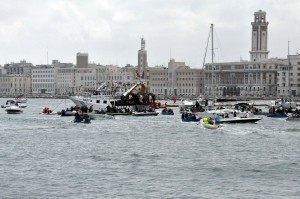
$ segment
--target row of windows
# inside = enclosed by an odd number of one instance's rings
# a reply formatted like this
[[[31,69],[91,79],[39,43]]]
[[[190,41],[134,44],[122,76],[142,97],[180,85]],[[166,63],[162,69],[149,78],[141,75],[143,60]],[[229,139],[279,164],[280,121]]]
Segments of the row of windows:
[[[32,87],[35,88],[47,88],[47,87],[51,88],[55,86],[54,84],[33,84]]]
[[[54,79],[33,79],[32,82],[54,82]]]
[[[54,75],[32,75],[32,78],[39,78],[43,77],[54,78]]]
[[[44,71],[36,70],[32,70],[32,73],[54,73],[54,71],[46,71],[42,70]]]

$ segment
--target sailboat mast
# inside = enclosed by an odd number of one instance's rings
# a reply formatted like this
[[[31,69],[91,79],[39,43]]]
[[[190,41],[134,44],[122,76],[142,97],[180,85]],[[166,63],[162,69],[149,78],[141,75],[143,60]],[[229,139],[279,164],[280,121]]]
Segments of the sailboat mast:
[[[211,35],[212,41],[211,43],[212,47],[211,51],[212,49],[212,88],[213,100],[213,104],[215,100],[215,91],[214,76],[214,54],[213,39],[213,24],[211,24]]]
[[[288,43],[288,79],[289,77],[288,81],[289,79],[288,90],[288,95],[290,99],[289,99],[291,102],[291,91],[290,76],[290,69],[291,65],[290,60],[289,45],[289,40]]]

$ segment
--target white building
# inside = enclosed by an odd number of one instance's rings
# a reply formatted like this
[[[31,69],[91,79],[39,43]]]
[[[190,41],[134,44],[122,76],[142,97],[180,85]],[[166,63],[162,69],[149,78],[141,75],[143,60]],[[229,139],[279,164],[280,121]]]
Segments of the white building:
[[[37,95],[54,95],[57,93],[56,90],[56,71],[54,67],[55,66],[47,65],[37,65],[32,69],[32,73],[31,78],[32,76],[32,94]]]

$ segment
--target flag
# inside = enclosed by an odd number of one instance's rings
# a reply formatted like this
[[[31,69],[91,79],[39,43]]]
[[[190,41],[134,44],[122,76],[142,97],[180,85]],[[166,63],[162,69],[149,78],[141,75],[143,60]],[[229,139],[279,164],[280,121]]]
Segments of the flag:
[[[174,98],[173,101],[174,105],[176,102],[176,98]]]
[[[136,71],[136,77],[139,78],[140,78],[140,74]]]
[[[142,78],[144,78],[144,72],[143,70],[141,77]]]

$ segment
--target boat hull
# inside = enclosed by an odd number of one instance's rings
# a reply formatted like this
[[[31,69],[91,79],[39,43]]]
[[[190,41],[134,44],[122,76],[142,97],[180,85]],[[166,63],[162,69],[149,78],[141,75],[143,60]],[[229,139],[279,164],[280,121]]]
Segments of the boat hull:
[[[132,116],[156,116],[160,113],[156,112],[134,112],[133,111]]]
[[[285,118],[289,116],[287,114],[275,113],[271,113],[273,114],[268,114],[267,117],[278,118]]]
[[[263,118],[243,118],[237,117],[233,117],[231,118],[222,118],[220,121],[220,123],[254,123],[262,119]]]
[[[205,124],[202,123],[202,125],[204,128],[211,129],[216,129],[220,127],[219,125]]]

